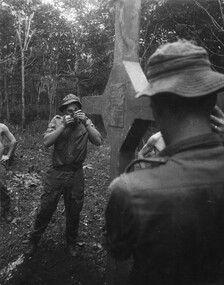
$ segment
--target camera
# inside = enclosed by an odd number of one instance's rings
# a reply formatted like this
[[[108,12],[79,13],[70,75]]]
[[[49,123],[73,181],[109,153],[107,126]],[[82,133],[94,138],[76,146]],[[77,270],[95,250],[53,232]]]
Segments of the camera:
[[[70,123],[77,123],[79,120],[76,116],[72,115],[66,115],[65,117],[66,121],[68,119],[73,119],[73,122],[71,121]]]
[[[74,118],[74,122],[78,122],[81,120],[77,117],[77,113],[81,112],[79,111],[81,110],[76,110],[78,111],[74,111],[71,116]]]

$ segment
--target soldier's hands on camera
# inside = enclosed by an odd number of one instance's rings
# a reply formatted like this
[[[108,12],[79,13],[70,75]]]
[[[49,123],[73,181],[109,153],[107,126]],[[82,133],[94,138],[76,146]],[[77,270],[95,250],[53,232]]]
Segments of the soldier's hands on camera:
[[[67,125],[74,123],[74,117],[70,115],[65,115],[63,118],[63,122],[65,126],[69,126]]]
[[[74,118],[80,121],[85,125],[86,125],[86,122],[88,118],[87,117],[85,113],[81,110],[78,110],[74,112]]]
[[[81,110],[76,110],[78,111],[74,111],[72,114],[68,115],[65,115],[63,118],[63,122],[65,126],[67,126],[71,124],[73,124],[77,122],[81,122],[80,121],[86,126],[86,123],[88,119],[85,113]]]

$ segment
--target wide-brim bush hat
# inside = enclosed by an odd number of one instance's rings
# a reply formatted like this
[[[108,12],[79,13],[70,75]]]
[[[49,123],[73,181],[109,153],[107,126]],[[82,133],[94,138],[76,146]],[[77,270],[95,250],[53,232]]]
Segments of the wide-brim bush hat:
[[[171,93],[186,97],[196,97],[206,95],[224,89],[224,74],[214,71],[210,62],[207,51],[202,47],[198,46],[191,42],[186,40],[180,40],[173,43],[168,43],[159,47],[152,55],[149,59],[146,66],[146,76],[148,80],[148,84],[147,87],[137,94],[136,98],[143,96],[152,96],[163,93]]]
[[[72,103],[78,103],[80,107],[80,109],[82,109],[82,105],[80,100],[79,97],[73,94],[69,94],[67,95],[63,98],[61,106],[59,108],[60,111],[63,111],[63,108],[68,105]]]

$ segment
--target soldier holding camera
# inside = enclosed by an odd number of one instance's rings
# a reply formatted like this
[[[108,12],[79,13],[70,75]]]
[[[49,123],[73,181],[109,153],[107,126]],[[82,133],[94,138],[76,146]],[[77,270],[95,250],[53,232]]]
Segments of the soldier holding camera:
[[[30,243],[26,254],[31,255],[36,251],[38,243],[42,235],[49,223],[56,208],[61,195],[63,195],[66,215],[66,235],[67,251],[71,256],[76,256],[76,240],[78,232],[80,213],[83,205],[84,193],[84,181],[82,165],[87,155],[87,143],[89,139],[92,143],[99,146],[102,142],[102,138],[100,134],[96,129],[89,118],[85,114],[82,110],[82,105],[78,97],[73,94],[69,94],[63,99],[62,104],[59,109],[64,115],[62,116],[56,115],[50,123],[47,130],[44,135],[44,145],[47,147],[54,146],[52,161],[52,165],[47,172],[44,183],[44,192],[41,197],[41,202],[40,209],[36,217],[33,231],[30,237]]]

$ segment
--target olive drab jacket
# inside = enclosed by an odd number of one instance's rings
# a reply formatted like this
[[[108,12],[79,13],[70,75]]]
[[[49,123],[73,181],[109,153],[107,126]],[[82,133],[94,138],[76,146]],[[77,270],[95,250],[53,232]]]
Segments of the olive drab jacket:
[[[207,134],[188,139],[169,146],[162,152],[155,166],[152,162],[152,167],[123,174],[112,182],[110,188],[112,192],[105,213],[105,239],[108,252],[117,260],[124,260],[133,255],[133,265],[130,275],[130,284],[140,285],[151,284],[155,285],[210,284],[224,284],[224,146],[216,134]]]

